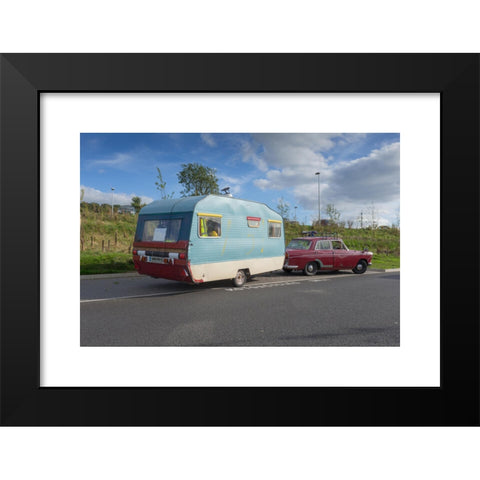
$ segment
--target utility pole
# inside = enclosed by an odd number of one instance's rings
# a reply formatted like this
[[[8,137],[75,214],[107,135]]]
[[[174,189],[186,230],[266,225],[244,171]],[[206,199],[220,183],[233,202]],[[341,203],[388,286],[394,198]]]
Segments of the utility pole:
[[[111,214],[113,218],[113,213],[114,197],[114,192],[115,188],[113,187],[111,187],[112,193],[112,212]]]
[[[318,220],[319,228],[321,225],[321,218],[320,199],[320,172],[316,172],[315,175],[318,176]]]

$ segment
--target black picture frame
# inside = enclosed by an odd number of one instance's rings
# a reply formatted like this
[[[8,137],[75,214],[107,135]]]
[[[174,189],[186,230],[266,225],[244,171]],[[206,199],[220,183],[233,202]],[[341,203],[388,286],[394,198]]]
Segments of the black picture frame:
[[[479,217],[479,94],[480,58],[478,54],[4,54],[0,56],[1,308],[1,372],[0,423],[4,426],[108,425],[117,426],[320,426],[449,426],[480,425],[480,380],[478,283]],[[440,269],[441,386],[437,388],[410,388],[252,387],[64,388],[40,387],[40,160],[39,156],[40,96],[42,92],[416,92],[439,92],[441,100],[441,256],[435,259],[427,257],[420,273],[428,283],[428,269]],[[419,245],[427,245],[429,239],[419,238]]]

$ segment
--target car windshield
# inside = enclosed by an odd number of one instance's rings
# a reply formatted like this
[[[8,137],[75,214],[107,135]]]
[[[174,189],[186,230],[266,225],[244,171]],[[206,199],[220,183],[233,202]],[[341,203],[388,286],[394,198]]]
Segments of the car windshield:
[[[306,250],[310,248],[311,242],[312,241],[301,239],[294,239],[288,244],[287,249],[298,250]]]

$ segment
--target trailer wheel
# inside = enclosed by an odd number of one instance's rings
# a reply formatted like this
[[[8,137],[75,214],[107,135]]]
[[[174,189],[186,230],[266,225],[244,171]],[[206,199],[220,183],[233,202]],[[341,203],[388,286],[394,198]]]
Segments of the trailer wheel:
[[[240,287],[244,286],[247,280],[247,276],[244,270],[238,270],[236,275],[233,279],[233,285],[236,287]]]

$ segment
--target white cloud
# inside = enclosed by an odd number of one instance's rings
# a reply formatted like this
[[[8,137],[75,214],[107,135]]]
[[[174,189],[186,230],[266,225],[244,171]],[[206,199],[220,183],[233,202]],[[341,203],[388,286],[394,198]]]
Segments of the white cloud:
[[[286,134],[280,134],[261,133],[252,135],[254,141],[263,147],[263,157],[268,166],[278,168],[284,168],[294,165],[301,168],[307,166],[310,168],[315,167],[319,168],[325,164],[325,159],[323,154],[334,147],[338,139],[344,137],[340,134],[335,133],[327,134],[314,134],[308,133]]]
[[[103,159],[93,160],[89,163],[89,167],[107,167],[123,169],[129,167],[134,160],[135,162],[135,156],[128,153],[115,153],[112,157]],[[102,168],[100,172],[104,171]]]
[[[82,185],[80,190],[84,190],[83,201],[90,203],[108,204],[112,204],[112,191],[107,192],[103,192],[99,190],[89,187]],[[125,193],[114,191],[113,194],[113,203],[123,205],[130,205],[132,197],[138,196],[142,199],[142,203],[150,203],[154,200],[152,198],[134,193],[127,194]]]
[[[259,145],[254,142],[249,142],[248,140],[242,139],[239,144],[241,156],[243,162],[252,164],[258,169],[263,172],[266,172],[268,169],[268,164],[264,158],[257,151]]]
[[[219,183],[219,188],[230,187],[230,192],[235,196],[241,195],[245,185],[250,184],[257,176],[253,174],[238,176],[231,176],[220,173],[218,173]]]
[[[211,147],[215,147],[216,145],[216,143],[212,135],[208,133],[202,133],[201,136],[202,141]]]
[[[262,153],[261,158],[262,166],[261,170],[265,172],[265,178],[256,180],[255,184],[263,190],[268,189],[281,189],[294,187],[301,188],[309,186],[316,171],[322,171],[322,179],[328,178],[329,162],[332,158],[327,156],[327,152],[340,143],[347,145],[356,142],[366,134],[344,134],[334,133],[322,134],[300,133],[297,134],[253,134],[254,144],[250,148],[255,151],[261,148]]]
[[[329,185],[330,194],[335,198],[348,200],[359,201],[388,202],[399,198],[400,184],[399,170],[400,166],[400,144],[397,142],[372,151],[369,155],[350,162],[343,162],[335,166],[332,170]]]
[[[318,178],[314,172],[320,171],[321,208],[323,213],[328,202],[334,205],[341,212],[343,220],[354,219],[359,215],[361,210],[366,208],[373,203],[379,211],[378,217],[382,224],[391,224],[394,220],[398,209],[400,186],[400,144],[396,142],[372,151],[367,155],[350,161],[335,162],[332,156],[325,157],[323,153],[332,148],[335,139],[346,143],[348,147],[354,148],[354,143],[363,135],[340,135],[334,134],[318,135],[304,134],[292,135],[256,134],[257,140],[264,142],[264,157],[269,167],[262,178],[257,178],[254,182],[255,186],[262,190],[279,190],[290,189],[297,204],[306,210],[317,212],[318,206]]]

